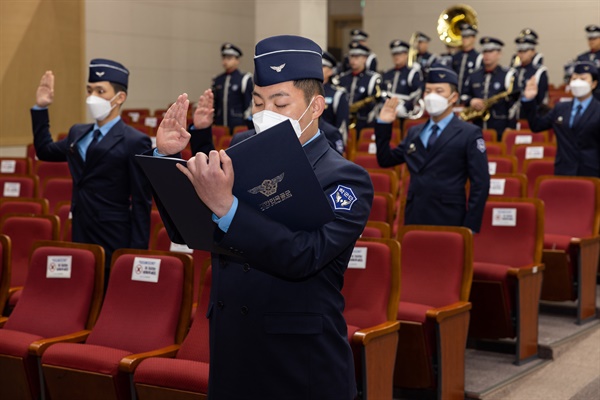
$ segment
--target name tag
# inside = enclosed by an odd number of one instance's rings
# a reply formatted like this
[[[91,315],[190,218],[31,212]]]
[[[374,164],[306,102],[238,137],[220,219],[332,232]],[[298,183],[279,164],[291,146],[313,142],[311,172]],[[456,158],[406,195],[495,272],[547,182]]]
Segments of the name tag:
[[[516,136],[515,137],[515,144],[528,144],[532,143],[532,136],[530,135],[518,135]]]
[[[497,162],[488,162],[488,170],[490,175],[495,175],[496,173],[497,166]]]
[[[525,153],[525,159],[540,159],[544,157],[544,147],[542,146],[530,146],[532,147],[527,147]]]
[[[139,121],[140,113],[138,112],[129,112],[128,114],[132,121],[133,122],[137,122]]]
[[[368,248],[364,247],[354,247],[350,260],[348,264],[348,268],[357,269],[366,269],[367,253]]]
[[[505,191],[505,187],[506,179],[500,178],[494,178],[490,179],[490,187],[489,194],[492,195],[503,195]]]
[[[16,160],[2,160],[0,166],[0,173],[15,173],[16,169]]]
[[[157,125],[157,118],[155,117],[149,117],[145,118],[145,125],[150,127],[155,128]]]
[[[46,278],[51,279],[71,279],[72,263],[72,256],[68,255],[64,256],[48,256],[47,261],[47,267]]]
[[[492,226],[516,226],[517,220],[517,210],[514,208],[494,208],[492,215]]]
[[[6,197],[19,197],[20,195],[20,182],[5,182],[3,190],[3,196]]]
[[[193,253],[193,249],[191,249],[185,244],[180,244],[172,242],[171,241],[170,250],[170,251],[174,252],[178,252],[191,254]]]
[[[149,282],[153,283],[157,283],[159,278],[160,267],[161,259],[139,257],[135,257],[132,270],[132,275],[131,279],[135,281]]]

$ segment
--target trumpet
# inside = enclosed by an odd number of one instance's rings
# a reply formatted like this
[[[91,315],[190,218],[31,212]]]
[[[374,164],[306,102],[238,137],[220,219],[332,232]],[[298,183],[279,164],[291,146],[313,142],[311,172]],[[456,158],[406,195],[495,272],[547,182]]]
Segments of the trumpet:
[[[493,105],[507,97],[512,94],[512,92],[514,81],[514,75],[511,79],[508,89],[489,98],[484,100],[484,105],[483,109],[478,111],[471,107],[466,107],[462,110],[460,114],[460,118],[465,121],[469,121],[480,117],[484,121],[488,121],[490,117],[490,110]]]

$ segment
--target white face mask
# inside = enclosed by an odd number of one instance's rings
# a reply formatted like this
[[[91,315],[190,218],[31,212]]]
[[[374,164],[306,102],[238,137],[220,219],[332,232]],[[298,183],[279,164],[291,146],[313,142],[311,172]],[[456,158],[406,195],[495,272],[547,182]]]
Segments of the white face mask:
[[[424,97],[424,101],[426,110],[431,116],[439,116],[447,110],[449,103],[447,98],[440,95],[436,93],[430,93]]]
[[[303,129],[301,129],[299,121],[306,113],[310,107],[315,97],[312,98],[308,106],[301,116],[297,120],[268,110],[264,110],[257,113],[253,114],[252,119],[256,133],[260,133],[286,120],[290,121],[298,139],[306,129],[312,124],[313,120]]]
[[[590,83],[584,80],[578,79],[573,79],[569,84],[570,89],[573,95],[577,98],[583,97],[588,95],[591,91],[591,87]]]
[[[120,92],[118,92],[111,100],[107,100],[98,96],[91,95],[87,97],[86,102],[88,110],[94,119],[98,121],[102,121],[109,115],[111,111],[116,105],[111,105],[111,102],[117,97]]]

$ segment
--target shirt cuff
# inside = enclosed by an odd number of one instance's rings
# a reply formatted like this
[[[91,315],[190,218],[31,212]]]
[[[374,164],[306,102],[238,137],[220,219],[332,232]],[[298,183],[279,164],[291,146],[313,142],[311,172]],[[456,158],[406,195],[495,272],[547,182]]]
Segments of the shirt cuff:
[[[154,148],[153,155],[153,156],[158,157],[165,157],[166,155],[159,152],[158,149],[159,148]]]
[[[393,122],[387,122],[382,120],[378,118],[377,119],[377,123],[380,124],[388,124],[388,125],[392,123]]]
[[[227,233],[230,225],[234,217],[238,207],[238,199],[234,195],[234,199],[230,210],[223,217],[219,218],[213,213],[212,218],[213,222],[217,223],[219,228],[224,232]]]
[[[34,105],[32,108],[32,110],[47,110],[47,107],[41,107],[37,105]]]
[[[529,102],[535,100],[533,99],[528,99],[524,97],[521,97],[521,102],[524,103]]]

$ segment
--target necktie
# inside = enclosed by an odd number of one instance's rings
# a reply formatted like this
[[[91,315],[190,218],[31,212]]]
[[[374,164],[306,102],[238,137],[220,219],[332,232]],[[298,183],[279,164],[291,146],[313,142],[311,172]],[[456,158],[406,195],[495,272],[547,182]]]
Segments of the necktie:
[[[438,132],[439,128],[435,123],[432,127],[432,131],[431,134],[428,139],[427,146],[427,148],[428,152],[432,148],[438,137]]]
[[[96,129],[93,133],[93,137],[86,151],[86,159],[92,149],[98,144],[101,134],[100,130]]]
[[[578,123],[581,117],[582,113],[582,105],[580,104],[578,104],[576,108],[576,113],[573,118],[571,125],[571,127],[575,127]]]

